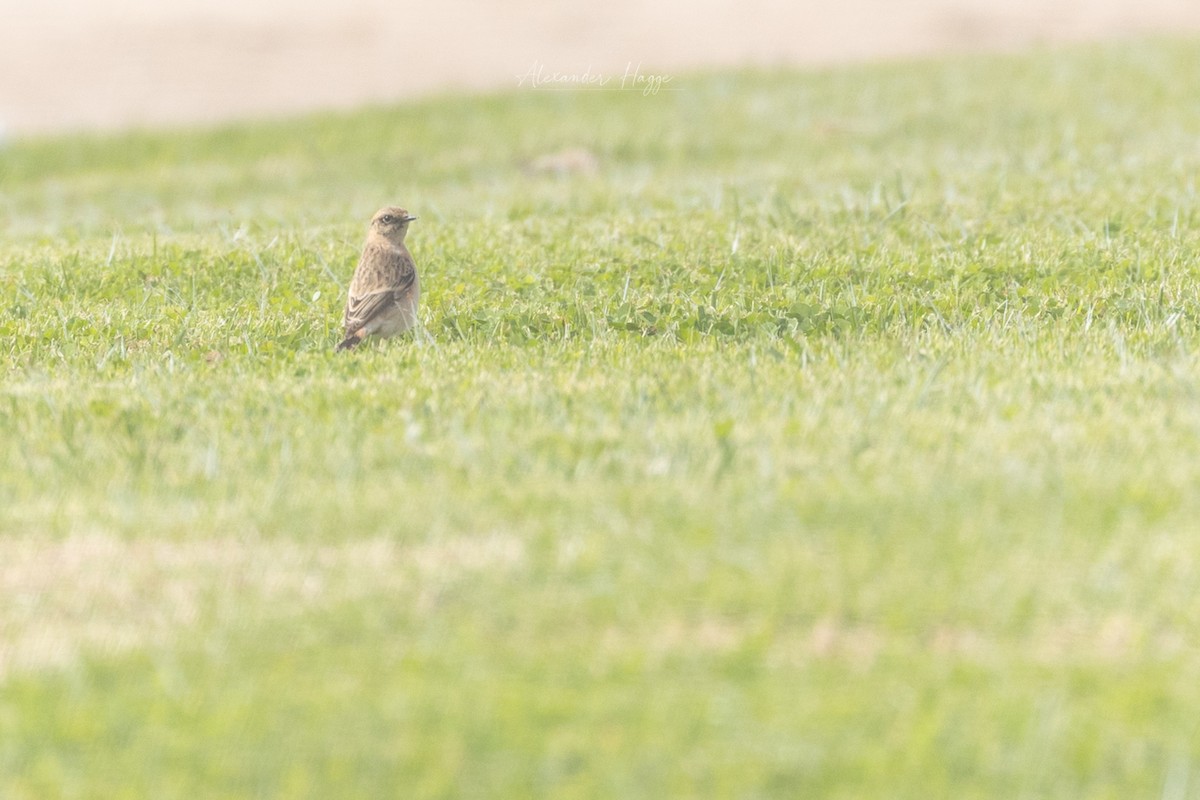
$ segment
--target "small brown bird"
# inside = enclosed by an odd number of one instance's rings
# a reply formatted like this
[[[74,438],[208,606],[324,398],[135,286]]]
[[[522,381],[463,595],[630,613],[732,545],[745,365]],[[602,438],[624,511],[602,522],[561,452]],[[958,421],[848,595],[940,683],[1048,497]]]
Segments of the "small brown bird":
[[[408,331],[416,324],[419,295],[419,280],[413,259],[404,242],[409,223],[417,218],[401,207],[389,206],[379,210],[372,219],[364,249],[350,285],[344,320],[346,338],[336,347],[338,351],[353,348],[371,334],[386,338]]]

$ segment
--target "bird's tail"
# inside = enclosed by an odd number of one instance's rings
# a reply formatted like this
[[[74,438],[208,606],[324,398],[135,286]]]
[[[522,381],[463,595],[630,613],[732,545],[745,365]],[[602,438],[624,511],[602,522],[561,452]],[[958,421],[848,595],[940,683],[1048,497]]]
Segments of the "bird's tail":
[[[335,352],[338,352],[351,349],[360,344],[363,338],[360,331],[347,335],[345,339],[338,344],[335,349]]]

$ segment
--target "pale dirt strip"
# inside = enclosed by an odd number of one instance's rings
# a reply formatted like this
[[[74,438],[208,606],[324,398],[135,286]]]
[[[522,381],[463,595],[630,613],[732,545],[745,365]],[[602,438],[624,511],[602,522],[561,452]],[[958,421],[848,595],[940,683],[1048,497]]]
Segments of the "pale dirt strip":
[[[402,4],[380,0],[65,0],[52,3],[0,0],[0,127],[12,134],[198,123],[391,101],[453,89],[513,89],[532,68],[550,75],[602,75],[617,82],[627,71],[678,74],[697,69],[747,64],[819,64],[953,52],[1010,50],[1043,44],[1164,33],[1178,35],[1200,31],[1200,4],[1190,0],[794,0],[562,0],[553,4],[528,0],[456,0]],[[672,88],[687,91],[686,78]]]

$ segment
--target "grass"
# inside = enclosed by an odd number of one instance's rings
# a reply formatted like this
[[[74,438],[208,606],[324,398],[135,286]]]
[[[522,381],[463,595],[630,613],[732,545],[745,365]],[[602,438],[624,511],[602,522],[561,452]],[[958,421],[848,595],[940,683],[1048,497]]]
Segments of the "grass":
[[[198,131],[69,136],[11,143],[0,162],[0,797],[57,797],[1188,797],[1198,792],[1200,492],[1200,197],[1200,45],[1155,40],[1007,56],[850,67],[822,72],[723,72],[679,76],[663,94],[520,91]],[[420,214],[409,241],[423,275],[425,337],[333,355],[345,290],[369,214],[391,201]],[[589,147],[602,163],[597,176],[527,174],[528,160],[566,146]]]

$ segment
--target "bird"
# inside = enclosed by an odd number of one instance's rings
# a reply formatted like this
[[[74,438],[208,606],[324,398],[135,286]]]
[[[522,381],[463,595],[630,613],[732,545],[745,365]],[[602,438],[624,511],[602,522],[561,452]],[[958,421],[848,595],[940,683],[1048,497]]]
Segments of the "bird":
[[[416,325],[420,288],[415,263],[404,242],[409,224],[418,218],[400,206],[385,206],[373,216],[361,256],[350,285],[344,319],[344,339],[336,346],[336,351],[348,350],[360,344],[366,337],[374,335],[386,338],[408,331]]]

